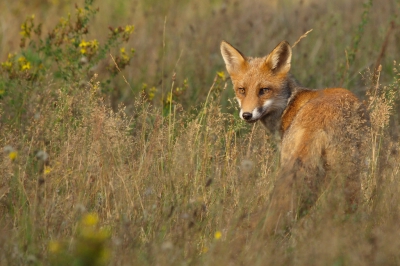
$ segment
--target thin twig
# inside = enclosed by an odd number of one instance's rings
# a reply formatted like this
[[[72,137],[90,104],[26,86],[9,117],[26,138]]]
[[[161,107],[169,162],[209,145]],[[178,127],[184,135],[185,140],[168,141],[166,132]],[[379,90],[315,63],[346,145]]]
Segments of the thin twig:
[[[350,67],[350,66],[348,54],[346,48],[345,50],[346,64],[346,68],[348,72]]]
[[[129,87],[132,91],[132,88],[130,84],[128,82],[125,77],[121,72],[122,72],[119,67],[111,53],[109,54],[113,61],[117,69],[121,74],[125,82]]]
[[[252,145],[253,135],[255,130],[256,124],[257,123],[254,123],[251,131],[249,142],[248,148],[246,156],[248,158],[250,157],[251,143]]]
[[[163,49],[162,58],[161,81],[161,89],[162,99],[164,99],[164,67],[165,53],[166,41],[165,43],[166,34],[166,30],[167,16],[165,16],[163,30],[163,34],[162,47]],[[162,107],[164,108],[164,103]]]
[[[300,37],[292,46],[293,49],[301,40],[302,39],[306,37],[307,37],[308,34],[312,31],[314,30],[312,29],[309,30],[301,36]]]

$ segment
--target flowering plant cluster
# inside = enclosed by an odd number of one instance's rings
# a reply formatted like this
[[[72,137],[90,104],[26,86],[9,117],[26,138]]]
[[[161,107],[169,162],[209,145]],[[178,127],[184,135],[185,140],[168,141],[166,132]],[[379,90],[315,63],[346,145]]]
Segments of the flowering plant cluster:
[[[129,64],[134,53],[134,49],[128,49],[124,47],[135,30],[133,25],[118,27],[114,29],[110,27],[107,39],[103,42],[88,37],[90,30],[90,21],[98,11],[93,5],[93,0],[86,0],[83,8],[76,6],[74,14],[68,14],[66,18],[61,18],[57,24],[44,36],[41,23],[37,24],[34,15],[28,16],[21,26],[20,32],[21,38],[20,44],[21,50],[14,53],[10,53],[5,61],[0,63],[0,75],[3,79],[0,83],[0,97],[5,96],[12,92],[14,87],[23,85],[35,85],[48,79],[48,74],[52,72],[51,80],[73,81],[85,79],[92,75],[94,70],[112,53],[115,59],[107,61],[108,66],[102,74],[104,78],[104,84],[110,84],[113,78],[117,74]],[[108,86],[102,86],[104,90]]]

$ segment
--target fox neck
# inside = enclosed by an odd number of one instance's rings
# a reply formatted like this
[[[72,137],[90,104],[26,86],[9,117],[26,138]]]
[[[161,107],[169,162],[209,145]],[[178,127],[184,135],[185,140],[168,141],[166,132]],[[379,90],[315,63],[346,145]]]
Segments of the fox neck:
[[[264,126],[266,127],[270,134],[277,136],[282,137],[283,133],[282,128],[282,118],[288,108],[289,103],[294,99],[298,92],[305,89],[300,87],[296,80],[290,76],[286,80],[285,85],[284,83],[282,90],[285,94],[285,102],[280,106],[282,107],[274,110],[274,111],[269,113],[260,119]]]

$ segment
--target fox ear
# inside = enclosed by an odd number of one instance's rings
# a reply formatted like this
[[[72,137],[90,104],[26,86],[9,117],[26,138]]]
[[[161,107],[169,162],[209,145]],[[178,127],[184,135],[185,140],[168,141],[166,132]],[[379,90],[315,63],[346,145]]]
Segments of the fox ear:
[[[228,43],[224,41],[223,40],[220,47],[221,49],[221,53],[226,65],[227,71],[228,71],[230,75],[238,71],[245,65],[246,61],[246,60],[242,53]]]
[[[267,65],[273,72],[278,73],[288,73],[290,69],[291,65],[291,61],[292,51],[291,47],[287,41],[282,41],[282,42],[278,44],[278,46],[274,48],[274,49],[268,56],[266,60]]]

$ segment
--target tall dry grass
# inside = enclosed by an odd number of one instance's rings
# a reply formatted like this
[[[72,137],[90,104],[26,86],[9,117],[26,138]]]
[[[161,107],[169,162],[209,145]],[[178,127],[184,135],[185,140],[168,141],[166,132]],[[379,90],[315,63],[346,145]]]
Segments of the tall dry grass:
[[[247,133],[240,133],[244,126],[230,115],[221,113],[218,103],[218,94],[213,93],[197,116],[178,109],[174,110],[171,121],[139,98],[135,103],[135,117],[127,117],[122,107],[117,113],[111,110],[98,93],[95,81],[70,95],[58,90],[56,107],[50,86],[44,91],[40,116],[27,125],[23,133],[11,126],[2,128],[1,146],[11,145],[19,154],[12,159],[7,151],[1,158],[1,205],[2,265],[51,263],[52,252],[62,252],[48,248],[51,241],[65,245],[63,252],[75,252],[80,219],[88,213],[98,213],[101,227],[108,228],[112,235],[106,248],[111,252],[110,265],[153,264],[272,264],[348,264],[352,265],[379,264],[398,264],[398,238],[399,188],[397,176],[399,168],[398,144],[388,138],[387,127],[393,98],[399,83],[398,78],[390,87],[372,87],[381,91],[371,96],[373,133],[370,145],[375,149],[369,166],[374,169],[367,177],[374,191],[354,215],[345,216],[334,202],[335,189],[327,189],[309,214],[296,223],[288,235],[269,237],[263,233],[263,221],[267,213],[266,206],[276,176],[277,162],[277,151],[274,143],[257,124]],[[48,159],[41,157],[41,150],[49,155]]]
[[[397,103],[399,83],[398,67],[391,62],[400,54],[396,42],[398,27],[391,33],[387,46],[382,45],[391,18],[397,22],[395,3],[387,0],[371,7],[358,47],[351,46],[364,10],[359,1],[345,2],[282,1],[270,6],[257,1],[230,1],[192,2],[168,1],[158,4],[152,1],[105,1],[98,2],[101,11],[94,24],[100,29],[117,22],[134,23],[137,33],[131,41],[137,56],[123,73],[132,89],[122,79],[114,84],[117,89],[111,94],[103,94],[98,82],[102,77],[101,65],[98,69],[99,76],[67,83],[55,82],[50,76],[37,88],[29,88],[20,102],[23,107],[18,120],[4,119],[10,107],[0,98],[0,146],[4,151],[0,159],[0,265],[102,265],[175,265],[179,264],[238,265],[327,265],[399,265],[399,158]],[[354,215],[344,215],[335,199],[335,190],[328,188],[307,215],[301,219],[284,235],[266,236],[263,229],[267,203],[276,178],[279,154],[278,143],[259,125],[247,126],[237,118],[236,103],[231,101],[230,82],[216,73],[224,68],[218,50],[220,39],[227,39],[252,55],[263,55],[283,39],[293,42],[309,28],[315,29],[294,48],[293,69],[294,75],[308,87],[338,86],[345,71],[343,83],[362,96],[371,114],[372,132],[370,139],[371,154],[364,188],[366,199]],[[48,2],[23,1],[0,7],[2,28],[0,49],[3,59],[18,46],[18,28],[23,19],[18,14],[30,15],[34,9],[37,19],[46,16],[44,28],[50,27],[53,20],[70,8],[69,1]],[[189,79],[186,93],[161,104],[163,94],[182,86],[185,78]],[[157,89],[153,100],[139,93],[145,83]],[[374,65],[378,57],[382,65],[381,71],[368,73],[363,70]],[[354,62],[347,68],[345,51],[356,51]],[[90,34],[101,40],[103,34],[95,29]],[[358,74],[362,70],[365,80]]]

